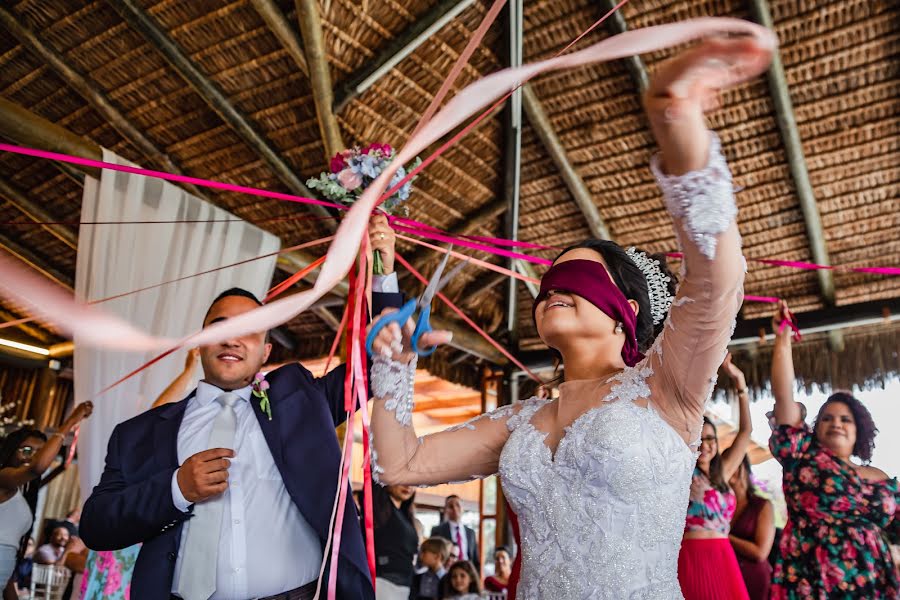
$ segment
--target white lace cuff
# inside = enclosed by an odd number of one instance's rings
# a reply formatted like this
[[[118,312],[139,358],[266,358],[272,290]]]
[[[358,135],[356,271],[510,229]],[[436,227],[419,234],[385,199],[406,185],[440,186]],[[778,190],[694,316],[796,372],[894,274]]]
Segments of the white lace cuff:
[[[403,364],[376,354],[373,359],[370,376],[371,380],[371,391],[374,398],[385,398],[385,408],[389,411],[393,411],[398,422],[404,426],[410,426],[412,422],[412,414],[414,406],[414,383],[417,360],[417,356],[408,364]]]
[[[685,231],[689,238],[708,259],[715,259],[717,236],[725,231],[736,217],[737,209],[735,204],[732,177],[722,152],[720,140],[715,133],[710,132],[711,140],[707,165],[703,169],[678,176],[670,176],[661,171],[659,155],[654,155],[651,160],[651,169],[663,193],[667,209],[673,217],[681,219]]]

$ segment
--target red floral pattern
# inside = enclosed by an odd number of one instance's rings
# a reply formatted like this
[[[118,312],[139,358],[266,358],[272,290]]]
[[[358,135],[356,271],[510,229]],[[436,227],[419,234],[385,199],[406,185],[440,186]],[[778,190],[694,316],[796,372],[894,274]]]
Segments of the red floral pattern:
[[[858,598],[875,599],[894,599],[900,597],[900,577],[892,561],[888,543],[900,544],[900,494],[896,477],[879,483],[863,480],[855,470],[818,443],[808,427],[781,426],[771,435],[770,446],[773,454],[783,467],[783,485],[789,516],[781,540],[780,551],[773,578],[772,600],[814,599],[825,600]]]

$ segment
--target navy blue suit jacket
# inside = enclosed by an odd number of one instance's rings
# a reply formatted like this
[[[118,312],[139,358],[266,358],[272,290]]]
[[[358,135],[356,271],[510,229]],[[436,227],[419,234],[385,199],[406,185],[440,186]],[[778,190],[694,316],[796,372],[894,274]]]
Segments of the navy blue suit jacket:
[[[83,508],[79,531],[87,546],[95,550],[116,550],[142,542],[132,581],[131,594],[132,600],[167,600],[170,596],[183,522],[193,515],[177,510],[171,496],[171,478],[178,467],[177,436],[186,407],[193,393],[184,400],[149,411],[118,425],[110,437],[104,473]],[[303,516],[318,535],[324,552],[340,461],[340,450],[334,428],[345,420],[343,384],[345,369],[342,365],[320,379],[297,363],[292,363],[267,374],[272,420],[262,413],[258,402],[251,402],[266,441],[289,494]],[[357,512],[348,486],[337,575],[337,595],[341,600],[374,599],[374,594]],[[384,306],[399,306],[402,299],[399,294],[374,294],[375,314]]]

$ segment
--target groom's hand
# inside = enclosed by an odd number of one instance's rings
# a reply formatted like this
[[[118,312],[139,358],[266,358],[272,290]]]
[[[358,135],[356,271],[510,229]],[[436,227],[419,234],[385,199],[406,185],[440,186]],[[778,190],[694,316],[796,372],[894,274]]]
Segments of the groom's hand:
[[[228,469],[230,465],[230,459],[234,457],[234,450],[225,448],[213,448],[194,454],[185,461],[178,470],[177,477],[177,483],[185,499],[193,504],[223,493],[228,488]]]

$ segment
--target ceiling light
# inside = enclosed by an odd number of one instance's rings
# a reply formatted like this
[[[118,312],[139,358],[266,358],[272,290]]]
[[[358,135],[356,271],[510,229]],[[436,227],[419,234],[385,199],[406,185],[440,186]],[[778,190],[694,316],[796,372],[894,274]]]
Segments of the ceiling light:
[[[2,338],[0,338],[0,345],[44,356],[48,356],[50,353],[48,349],[43,348],[10,340]]]

